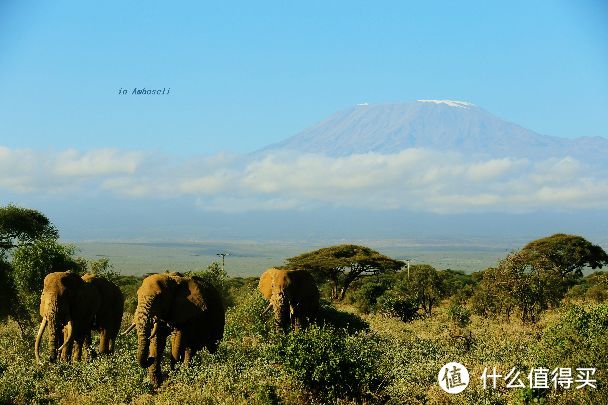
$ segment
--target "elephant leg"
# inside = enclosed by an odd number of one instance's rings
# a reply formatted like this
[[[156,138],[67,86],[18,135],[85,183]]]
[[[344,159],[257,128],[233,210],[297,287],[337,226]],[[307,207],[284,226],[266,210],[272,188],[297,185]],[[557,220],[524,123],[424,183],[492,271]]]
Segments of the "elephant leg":
[[[150,381],[156,389],[159,387],[162,381],[162,372],[161,368],[162,358],[164,350],[166,344],[167,332],[160,326],[159,329],[155,337],[152,338],[150,345],[150,356],[154,358],[152,365],[148,369],[148,373]]]
[[[310,317],[303,315],[301,317],[301,324],[302,328],[308,328],[308,327],[310,324]]]
[[[192,357],[195,355],[196,351],[190,347],[187,347],[184,351],[184,358],[183,362],[185,367],[189,367],[190,362]]]
[[[72,342],[67,342],[69,343],[65,344],[64,343],[67,339],[69,335],[69,332],[66,326],[63,330],[63,335],[59,337],[58,345],[63,347],[60,352],[59,355],[60,359],[67,362],[71,359],[70,358],[72,347]]]
[[[92,342],[91,333],[92,332],[88,331],[85,336],[83,345],[84,355],[87,360],[90,359],[97,357],[95,351],[92,347]]]
[[[111,354],[114,352],[115,342],[115,337],[112,337],[108,339],[108,353]]]
[[[82,341],[79,340],[81,339],[75,339],[73,345],[73,349],[72,362],[77,362],[81,361],[82,353]]]
[[[116,338],[119,332],[120,324],[119,327],[108,330],[108,353],[111,354],[114,352]]]
[[[290,305],[289,310],[289,319],[290,325],[293,330],[300,330],[301,326],[301,320],[299,310],[298,308]]]
[[[183,357],[183,332],[177,330],[172,333],[171,340],[171,359],[170,363],[172,371],[175,367],[175,364],[180,362]]]
[[[296,328],[299,329],[303,329],[307,328],[310,324],[310,316],[309,318],[308,313],[305,309],[301,308],[301,309],[293,314],[294,322]]]
[[[107,329],[101,329],[100,333],[99,350],[99,354],[106,354],[110,353],[110,338],[109,333]]]
[[[73,349],[72,362],[80,362],[83,358],[83,351],[86,347],[87,337],[87,332],[83,331],[81,327],[75,327],[73,332],[74,336],[73,342]]]

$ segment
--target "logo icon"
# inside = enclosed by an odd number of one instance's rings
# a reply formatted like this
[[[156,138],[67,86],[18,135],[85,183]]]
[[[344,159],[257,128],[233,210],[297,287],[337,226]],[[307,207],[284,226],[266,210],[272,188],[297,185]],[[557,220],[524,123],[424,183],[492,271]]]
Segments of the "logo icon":
[[[438,373],[438,380],[439,384],[444,391],[451,394],[456,394],[461,392],[469,385],[469,373],[465,366],[457,362],[451,362],[444,365]]]

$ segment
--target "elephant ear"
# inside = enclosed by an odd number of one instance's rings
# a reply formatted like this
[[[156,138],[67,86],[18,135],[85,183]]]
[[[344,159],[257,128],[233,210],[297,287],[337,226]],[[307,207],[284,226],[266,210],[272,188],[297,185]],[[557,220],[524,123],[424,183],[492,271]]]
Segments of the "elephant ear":
[[[192,297],[196,294],[193,294],[192,288],[193,280],[184,280],[178,284],[171,309],[171,319],[167,320],[177,326],[186,323],[194,317],[200,309],[192,301]]]
[[[69,304],[72,308],[80,302],[80,291],[84,288],[84,283],[80,277],[73,273],[70,272],[66,272],[61,275],[60,282],[62,290],[61,293],[67,300]]]
[[[71,306],[72,308],[72,313],[74,317],[85,321],[88,321],[94,317],[99,310],[100,302],[100,296],[98,291],[94,286],[89,283],[82,282],[80,288],[76,290],[72,298]]]
[[[82,287],[83,283],[83,280],[77,275],[71,272],[66,272],[62,274],[61,279],[61,283],[63,287],[69,290],[75,291]]]

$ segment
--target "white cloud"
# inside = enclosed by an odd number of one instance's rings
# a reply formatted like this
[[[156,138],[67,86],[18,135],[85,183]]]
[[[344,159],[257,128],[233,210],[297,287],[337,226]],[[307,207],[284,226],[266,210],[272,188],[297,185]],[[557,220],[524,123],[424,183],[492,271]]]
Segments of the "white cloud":
[[[76,177],[89,177],[119,174],[133,174],[144,158],[144,154],[139,152],[130,152],[122,153],[113,149],[102,149],[81,153],[73,149],[69,149],[58,154],[53,165],[54,172],[57,176]]]
[[[320,155],[277,152],[257,158],[219,154],[212,156],[181,159],[135,151],[126,152],[112,149],[104,149],[82,152],[74,150],[56,151],[41,151],[0,147],[0,188],[18,193],[48,193],[68,197],[76,193],[109,193],[127,198],[154,199],[190,196],[201,210],[236,212],[252,210],[287,210],[326,206],[367,208],[375,210],[406,209],[443,213],[488,211],[517,212],[536,210],[608,208],[608,179],[605,168],[592,168],[570,157],[540,161],[512,158],[472,160],[461,154],[418,149],[410,149],[391,155],[372,153],[335,158]]]

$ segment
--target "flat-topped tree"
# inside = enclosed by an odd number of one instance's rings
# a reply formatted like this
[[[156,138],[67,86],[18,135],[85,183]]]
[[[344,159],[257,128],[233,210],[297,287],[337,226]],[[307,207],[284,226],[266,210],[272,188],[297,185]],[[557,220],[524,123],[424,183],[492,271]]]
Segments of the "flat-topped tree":
[[[532,241],[525,246],[521,252],[527,256],[530,264],[535,267],[551,268],[559,273],[563,277],[582,277],[582,271],[585,267],[589,267],[593,269],[600,268],[604,265],[608,265],[608,254],[599,246],[593,244],[581,236],[575,235],[563,234],[559,233],[554,235]]]
[[[332,284],[332,298],[342,300],[352,282],[361,276],[398,271],[403,266],[403,262],[392,259],[370,248],[364,246],[345,244],[320,249],[287,259],[286,266],[291,269],[301,269],[309,271],[319,282],[329,280]]]

